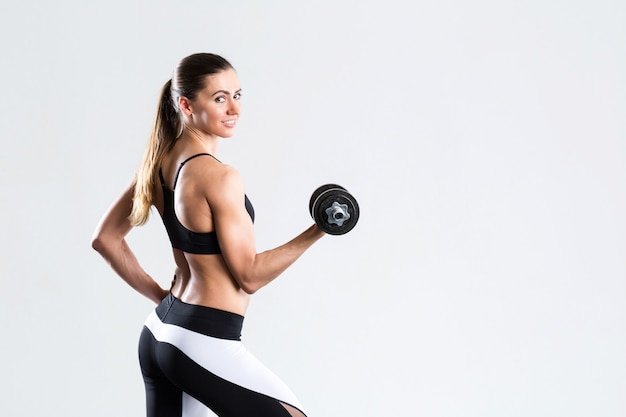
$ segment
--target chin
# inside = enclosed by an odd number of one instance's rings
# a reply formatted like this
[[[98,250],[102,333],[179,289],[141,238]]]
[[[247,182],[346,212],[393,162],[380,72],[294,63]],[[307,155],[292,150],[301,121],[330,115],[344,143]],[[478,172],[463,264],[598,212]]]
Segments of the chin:
[[[220,135],[221,138],[226,138],[224,139],[231,138],[234,134],[234,132],[225,132],[225,133]]]

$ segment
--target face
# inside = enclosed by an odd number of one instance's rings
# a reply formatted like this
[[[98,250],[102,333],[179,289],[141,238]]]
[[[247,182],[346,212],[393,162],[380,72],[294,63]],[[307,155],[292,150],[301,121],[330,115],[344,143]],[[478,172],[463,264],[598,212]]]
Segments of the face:
[[[241,102],[241,90],[236,72],[232,68],[206,77],[207,83],[205,88],[199,92],[194,100],[188,100],[181,98],[181,107],[187,116],[188,124],[209,136],[227,138],[232,136],[240,114]]]

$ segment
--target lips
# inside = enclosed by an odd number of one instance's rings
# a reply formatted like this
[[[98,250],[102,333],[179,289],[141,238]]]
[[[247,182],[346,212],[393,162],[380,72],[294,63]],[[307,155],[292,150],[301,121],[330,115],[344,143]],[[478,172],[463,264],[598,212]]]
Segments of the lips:
[[[236,123],[236,119],[232,119],[234,120],[228,120],[221,122],[227,127],[235,127]]]

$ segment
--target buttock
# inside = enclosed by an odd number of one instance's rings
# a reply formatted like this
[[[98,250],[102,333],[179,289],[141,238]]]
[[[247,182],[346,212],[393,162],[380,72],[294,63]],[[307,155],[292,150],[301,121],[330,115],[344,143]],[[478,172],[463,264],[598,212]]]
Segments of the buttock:
[[[140,342],[140,361],[149,399],[157,400],[166,396],[157,392],[163,379],[167,379],[168,390],[177,390],[192,397],[221,416],[289,416],[286,406],[291,407],[304,416],[301,404],[287,385],[249,352],[241,341],[242,316],[233,313],[202,306],[187,304],[170,295],[150,314],[145,323]]]

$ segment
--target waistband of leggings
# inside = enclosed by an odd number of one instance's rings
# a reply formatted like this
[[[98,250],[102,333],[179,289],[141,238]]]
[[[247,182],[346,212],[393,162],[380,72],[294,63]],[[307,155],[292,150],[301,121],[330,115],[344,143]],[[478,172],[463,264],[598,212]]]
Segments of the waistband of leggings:
[[[234,313],[210,307],[185,303],[169,293],[156,308],[156,314],[163,323],[175,325],[204,335],[223,339],[234,340],[241,340],[241,331],[243,326],[244,316]]]

